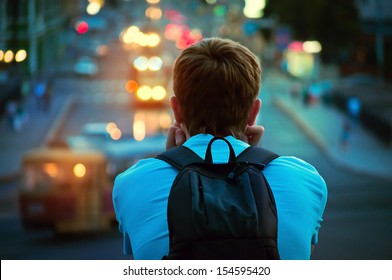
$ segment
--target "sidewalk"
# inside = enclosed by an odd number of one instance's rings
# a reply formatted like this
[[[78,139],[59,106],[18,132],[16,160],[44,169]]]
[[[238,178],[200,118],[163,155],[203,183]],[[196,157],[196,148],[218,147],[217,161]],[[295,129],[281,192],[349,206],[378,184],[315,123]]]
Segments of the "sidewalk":
[[[350,133],[347,147],[342,147],[340,140],[344,119],[344,114],[333,106],[328,106],[320,102],[309,106],[305,106],[300,98],[295,99],[290,96],[290,86],[284,88],[286,89],[279,92],[275,92],[272,98],[272,103],[283,112],[288,115],[321,150],[329,159],[343,168],[347,168],[358,173],[364,173],[373,175],[388,179],[392,179],[392,147],[386,145],[360,124],[354,127]],[[264,82],[284,81],[287,86],[293,82],[290,78],[277,70],[272,70]]]
[[[19,131],[14,131],[8,127],[5,117],[0,120],[0,185],[9,180],[16,179],[19,174],[21,165],[21,159],[26,151],[38,147],[47,145],[52,140],[61,124],[62,120],[66,117],[67,112],[72,106],[73,99],[71,98],[71,94],[59,91],[55,89],[51,104],[50,110],[46,112],[40,109],[33,95],[27,96],[23,103],[23,108],[28,114],[28,120]]]

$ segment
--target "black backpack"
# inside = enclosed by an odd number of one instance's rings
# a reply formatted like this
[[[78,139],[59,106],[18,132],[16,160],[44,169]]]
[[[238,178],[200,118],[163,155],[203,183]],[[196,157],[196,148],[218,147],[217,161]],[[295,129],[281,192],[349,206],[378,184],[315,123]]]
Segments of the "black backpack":
[[[167,214],[170,244],[169,254],[162,259],[234,259],[280,259],[277,247],[277,214],[275,201],[270,187],[262,172],[266,164],[279,156],[274,153],[259,147],[248,147],[237,158],[229,141],[220,137],[215,137],[208,144],[205,161],[187,147],[181,146],[168,150],[156,157],[163,160],[177,168],[179,172],[172,185],[169,196]],[[230,149],[229,163],[213,164],[211,149],[212,143],[219,139],[225,141]]]

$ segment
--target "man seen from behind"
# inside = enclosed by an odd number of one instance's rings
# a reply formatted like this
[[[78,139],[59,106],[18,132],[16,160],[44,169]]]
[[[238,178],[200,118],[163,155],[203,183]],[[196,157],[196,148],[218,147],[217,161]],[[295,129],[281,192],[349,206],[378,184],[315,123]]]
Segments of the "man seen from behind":
[[[190,46],[181,52],[175,63],[173,71],[173,86],[174,94],[169,101],[176,121],[168,130],[166,149],[181,145],[186,146],[204,159],[208,142],[215,136],[225,137],[231,144],[237,156],[250,145],[258,145],[265,129],[255,122],[261,106],[261,101],[258,97],[260,88],[261,68],[257,57],[248,49],[242,45],[229,39],[207,38]],[[116,177],[113,193],[113,201],[120,232],[123,234],[124,254],[133,254],[134,259],[161,259],[169,252],[169,240],[167,220],[167,205],[170,189],[178,171],[167,163],[155,158],[147,158],[140,161]],[[318,243],[318,235],[327,198],[327,188],[323,179],[314,167],[301,159],[291,156],[280,156],[267,165],[263,172],[272,190],[276,203],[278,218],[278,247],[281,259],[310,259],[313,246]],[[227,144],[218,141],[214,143],[213,156],[214,162],[227,162],[228,154]]]

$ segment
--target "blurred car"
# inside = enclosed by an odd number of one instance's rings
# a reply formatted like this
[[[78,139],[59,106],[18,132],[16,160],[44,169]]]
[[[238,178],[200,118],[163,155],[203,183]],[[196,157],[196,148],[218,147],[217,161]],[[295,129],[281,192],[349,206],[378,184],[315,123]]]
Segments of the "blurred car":
[[[133,94],[132,102],[135,107],[150,106],[168,106],[170,94],[169,94],[171,78],[171,70],[170,66],[166,65],[164,59],[158,55],[148,56],[140,55],[133,60],[130,72],[130,79],[127,83],[126,87],[128,91]]]
[[[81,56],[76,62],[74,66],[74,73],[78,75],[91,77],[95,76],[98,72],[98,66],[97,62],[93,58],[86,56]]]
[[[106,171],[107,161],[104,155],[98,151],[80,151],[61,148],[38,148],[27,152],[23,157],[20,187],[18,195],[21,220],[24,227],[28,229],[41,228],[48,228],[53,230],[58,234],[69,234],[104,231],[109,229],[114,219],[114,212],[111,198],[111,194],[113,185]]]

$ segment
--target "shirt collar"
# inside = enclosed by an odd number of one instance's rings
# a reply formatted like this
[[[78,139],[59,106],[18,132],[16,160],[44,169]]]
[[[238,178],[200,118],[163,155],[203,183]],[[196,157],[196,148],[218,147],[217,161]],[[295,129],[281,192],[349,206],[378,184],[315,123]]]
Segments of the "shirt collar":
[[[214,136],[210,134],[197,134],[188,139],[183,145],[191,149],[197,154],[204,159],[206,148],[207,150],[207,146],[210,141]],[[236,155],[237,155],[242,152],[245,148],[249,147],[249,144],[237,139],[232,136],[226,136],[225,138],[229,141],[231,145],[232,145]],[[217,141],[220,142],[224,142],[222,141]]]

